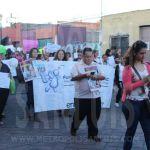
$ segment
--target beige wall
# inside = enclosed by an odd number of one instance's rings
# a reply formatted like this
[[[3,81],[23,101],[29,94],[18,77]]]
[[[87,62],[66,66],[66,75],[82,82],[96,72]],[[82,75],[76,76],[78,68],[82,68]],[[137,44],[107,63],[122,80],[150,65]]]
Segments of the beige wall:
[[[109,49],[110,37],[112,35],[125,35],[129,34],[129,45],[133,44],[132,43],[140,38],[139,35],[139,27],[145,25],[150,25],[150,8],[149,10],[145,10],[135,11],[124,13],[117,14],[105,16],[102,19],[102,27],[103,33],[102,37],[103,45],[103,51],[105,51],[108,47]]]

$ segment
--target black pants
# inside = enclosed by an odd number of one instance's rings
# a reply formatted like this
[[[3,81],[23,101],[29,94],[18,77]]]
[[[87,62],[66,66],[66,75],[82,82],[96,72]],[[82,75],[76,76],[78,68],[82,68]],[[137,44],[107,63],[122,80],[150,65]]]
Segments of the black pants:
[[[34,108],[34,98],[33,87],[33,83],[34,82],[30,81],[26,83],[27,97],[27,101],[26,105],[28,109],[30,109]]]
[[[148,150],[150,150],[150,118],[146,104],[146,101],[136,101],[126,100],[126,101],[122,106],[122,110],[124,114],[126,121],[127,125],[127,129],[125,134],[124,143],[124,150],[131,150],[133,140],[137,127],[138,123],[140,122],[142,129],[144,133],[145,140],[147,147]]]
[[[6,89],[0,88],[0,120],[2,120],[2,114],[6,105],[7,100],[9,95],[9,89]]]
[[[117,83],[118,91],[116,98],[116,103],[119,103],[121,100],[123,89],[123,84],[120,80],[118,84]]]
[[[95,98],[97,99],[75,99],[75,112],[73,117],[73,121],[71,127],[71,129],[77,131],[81,123],[84,119],[86,116],[87,118],[88,132],[88,136],[97,136],[98,132],[98,130],[97,123],[100,116],[101,110],[101,99],[99,98]]]

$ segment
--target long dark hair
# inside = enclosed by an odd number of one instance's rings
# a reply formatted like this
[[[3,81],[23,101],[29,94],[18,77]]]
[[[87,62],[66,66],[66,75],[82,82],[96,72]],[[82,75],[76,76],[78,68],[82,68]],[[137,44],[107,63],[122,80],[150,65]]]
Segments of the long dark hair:
[[[5,37],[1,40],[1,44],[4,46],[8,45],[9,41],[9,37],[7,37],[9,36]]]
[[[6,59],[11,59],[12,58],[12,54],[13,54],[11,50],[12,49],[7,49],[6,56],[5,54]]]
[[[32,48],[29,53],[29,57],[32,58],[32,54],[34,50],[37,50],[38,53],[38,49],[36,48]]]
[[[108,58],[110,55],[111,50],[109,49],[107,49],[105,53],[105,54]]]
[[[147,48],[147,44],[142,41],[138,40],[140,41],[136,41],[132,46],[130,50],[126,53],[124,58],[125,60],[125,65],[127,65],[134,66],[135,60],[136,55],[142,50],[140,49]]]
[[[55,56],[54,60],[59,60],[58,55],[59,52],[62,51],[64,53],[64,57],[62,61],[67,61],[66,54],[64,50],[60,49],[60,50],[58,50]]]

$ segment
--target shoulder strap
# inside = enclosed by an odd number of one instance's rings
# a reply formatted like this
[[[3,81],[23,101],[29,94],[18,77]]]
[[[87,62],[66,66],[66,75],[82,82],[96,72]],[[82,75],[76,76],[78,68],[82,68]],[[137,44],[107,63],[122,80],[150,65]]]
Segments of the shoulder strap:
[[[142,79],[142,78],[136,68],[134,66],[132,67],[134,71],[141,81]],[[142,91],[145,93],[145,89],[144,86],[141,86]]]
[[[136,74],[139,78],[141,81],[142,79],[142,78],[136,68],[134,66],[132,67]]]

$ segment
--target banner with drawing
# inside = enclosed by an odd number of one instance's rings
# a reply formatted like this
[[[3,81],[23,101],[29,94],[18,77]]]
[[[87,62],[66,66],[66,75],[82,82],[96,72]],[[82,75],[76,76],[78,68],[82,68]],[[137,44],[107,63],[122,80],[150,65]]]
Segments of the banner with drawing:
[[[53,110],[66,109],[70,109],[74,108],[74,95],[75,91],[74,86],[74,82],[71,81],[71,71],[73,67],[76,62],[72,62],[70,61],[66,62],[52,61],[47,62],[45,61],[34,61],[33,64],[35,70],[36,76],[36,77],[33,81],[35,108],[35,112],[39,112]],[[105,66],[102,68],[106,71],[103,72],[107,75],[106,81],[102,82],[103,87],[101,91],[102,95],[102,107],[108,108],[110,107],[111,97],[112,97],[113,81],[112,73],[110,73],[109,68],[110,70],[109,66],[105,68]],[[109,72],[110,74],[107,73]]]
[[[36,76],[35,71],[33,67],[32,60],[29,59],[29,60],[24,61],[20,63],[20,67],[25,81],[26,82],[33,80]]]
[[[75,62],[70,62],[48,61],[50,62],[42,61],[34,61],[33,63],[35,70],[36,74],[36,78],[33,81],[34,91],[35,111],[36,112],[46,111],[53,110],[66,109],[70,109],[74,107],[74,82],[71,81],[71,70]]]

